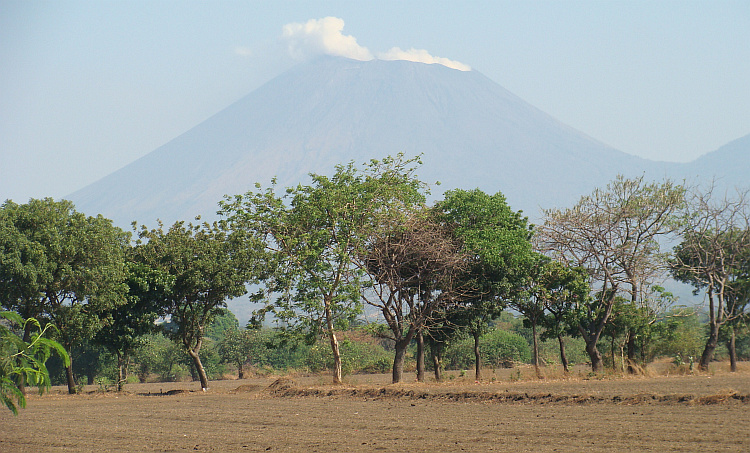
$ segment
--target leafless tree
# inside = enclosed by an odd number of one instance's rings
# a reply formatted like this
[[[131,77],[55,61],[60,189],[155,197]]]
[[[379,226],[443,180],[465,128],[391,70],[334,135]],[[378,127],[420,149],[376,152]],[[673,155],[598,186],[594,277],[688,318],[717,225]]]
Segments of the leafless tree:
[[[372,237],[366,254],[361,257],[360,263],[371,279],[371,288],[364,293],[365,302],[381,311],[390,331],[390,337],[395,343],[395,353],[392,377],[394,384],[402,379],[404,358],[407,346],[430,322],[432,316],[436,311],[458,303],[462,300],[465,290],[461,285],[459,277],[466,267],[467,259],[461,251],[461,244],[451,235],[446,226],[433,221],[425,210],[408,216],[404,222],[385,227],[376,235]]]
[[[682,236],[683,240],[675,249],[675,256],[671,263],[672,274],[679,280],[692,284],[698,291],[704,289],[708,305],[709,325],[709,335],[699,363],[700,370],[707,370],[719,340],[720,328],[744,316],[748,301],[744,286],[750,261],[750,207],[747,191],[737,190],[733,196],[718,191],[713,183],[706,191],[695,190],[691,193],[685,212],[685,226]]]
[[[662,183],[646,183],[643,177],[630,179],[619,176],[604,189],[596,189],[590,196],[585,196],[572,208],[546,210],[544,224],[538,228],[535,243],[538,250],[572,267],[582,267],[588,270],[595,295],[594,300],[586,306],[587,315],[582,318],[579,331],[586,343],[586,349],[595,372],[602,369],[601,355],[596,345],[610,316],[617,296],[628,297],[633,304],[645,303],[648,299],[643,297],[647,289],[666,269],[664,255],[660,253],[659,239],[676,231],[677,227],[675,219],[684,201],[684,188],[668,180]],[[628,356],[631,368],[635,357],[635,332],[631,330],[628,341]]]

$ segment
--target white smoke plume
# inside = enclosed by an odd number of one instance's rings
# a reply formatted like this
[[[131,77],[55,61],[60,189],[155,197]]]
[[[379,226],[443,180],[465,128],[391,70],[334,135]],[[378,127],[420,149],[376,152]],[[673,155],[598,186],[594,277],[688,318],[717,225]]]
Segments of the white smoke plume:
[[[345,23],[342,19],[334,17],[324,17],[326,18],[308,20],[305,24],[291,23],[284,26],[282,37],[287,43],[289,51],[292,57],[300,59],[311,56],[323,54],[344,57],[364,61],[373,59],[371,52],[366,48],[359,45],[354,37],[341,34]]]
[[[327,17],[319,19],[312,19],[304,23],[291,23],[283,26],[282,39],[286,44],[291,57],[298,59],[303,59],[320,55],[340,56],[357,60],[367,61],[375,58],[368,48],[359,45],[353,36],[341,34],[345,24],[342,19],[334,17]],[[395,47],[387,51],[378,53],[377,58],[383,60],[402,60],[432,64],[439,64],[462,71],[470,71],[471,67],[460,62],[441,57],[431,56],[427,50],[413,48],[406,50]]]
[[[378,59],[385,60],[403,60],[415,62],[419,62],[429,64],[440,64],[450,68],[462,71],[470,71],[471,67],[460,62],[441,57],[436,57],[429,54],[427,50],[421,49],[416,49],[412,48],[408,50],[403,50],[398,47],[394,47],[386,52],[378,53]]]

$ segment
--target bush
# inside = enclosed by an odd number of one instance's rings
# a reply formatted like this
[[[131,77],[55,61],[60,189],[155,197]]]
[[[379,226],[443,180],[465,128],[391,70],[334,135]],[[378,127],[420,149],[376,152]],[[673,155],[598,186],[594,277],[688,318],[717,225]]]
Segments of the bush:
[[[514,363],[528,363],[531,359],[531,349],[527,341],[520,335],[499,329],[494,329],[481,337],[479,347],[483,366],[500,367],[509,362]],[[444,362],[447,369],[466,369],[474,367],[473,338],[466,336],[466,337],[450,345],[445,352]]]
[[[675,311],[667,315],[664,319],[659,322],[660,328],[653,343],[653,357],[681,357],[684,361],[688,361],[690,357],[696,358],[700,357],[706,341],[705,326],[701,323],[697,313],[693,312],[684,313]]]
[[[388,371],[392,365],[393,357],[383,347],[361,339],[342,338],[339,345],[342,363],[342,373],[345,375],[357,372],[375,372],[380,373]],[[321,339],[308,349],[303,367],[312,372],[319,372],[332,369],[333,365],[333,356],[330,346],[330,342],[326,339]]]

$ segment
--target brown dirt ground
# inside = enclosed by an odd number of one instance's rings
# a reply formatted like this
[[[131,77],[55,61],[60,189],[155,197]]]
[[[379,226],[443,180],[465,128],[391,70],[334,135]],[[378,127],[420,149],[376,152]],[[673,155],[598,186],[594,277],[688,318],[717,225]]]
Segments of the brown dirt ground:
[[[388,384],[389,375],[350,375],[343,386],[328,385],[329,376],[258,377],[254,379],[213,381],[208,392],[199,392],[197,383],[128,384],[124,393],[102,393],[89,386],[84,394],[70,396],[59,386],[43,396],[29,396],[28,406],[16,418],[8,411],[0,412],[0,452],[238,451],[243,452],[283,451],[288,452],[457,452],[461,451],[610,452],[714,452],[750,452],[750,363],[743,363],[739,373],[729,373],[719,365],[709,373],[688,375],[590,378],[582,370],[562,379],[549,372],[544,380],[524,378],[534,373],[523,367],[520,381],[517,370],[485,371],[486,382],[478,383],[465,377],[455,377],[445,382]]]

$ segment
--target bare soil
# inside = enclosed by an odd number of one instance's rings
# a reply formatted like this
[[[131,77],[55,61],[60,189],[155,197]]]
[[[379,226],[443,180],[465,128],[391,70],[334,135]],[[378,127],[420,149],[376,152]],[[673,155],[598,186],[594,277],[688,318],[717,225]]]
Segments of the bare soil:
[[[17,418],[8,411],[0,412],[0,452],[116,452],[229,451],[252,452],[449,452],[524,451],[547,452],[687,452],[750,452],[750,363],[743,363],[739,373],[729,373],[720,366],[704,374],[625,377],[619,376],[591,377],[581,370],[566,377],[526,378],[534,373],[528,368],[485,372],[486,381],[478,383],[457,373],[445,382],[389,384],[389,375],[350,375],[343,386],[328,385],[329,376],[260,377],[242,380],[211,381],[209,392],[201,392],[197,383],[127,384],[125,393],[103,392],[89,386],[82,395],[68,395],[59,386],[43,396],[32,395]]]

